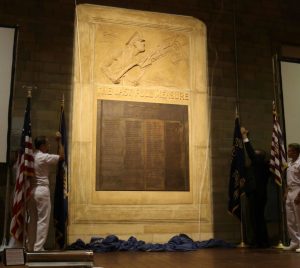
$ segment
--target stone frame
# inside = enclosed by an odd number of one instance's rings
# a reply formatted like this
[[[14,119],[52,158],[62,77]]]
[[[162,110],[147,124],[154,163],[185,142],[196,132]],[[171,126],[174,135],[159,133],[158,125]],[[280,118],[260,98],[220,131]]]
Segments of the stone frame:
[[[88,241],[91,236],[112,233],[125,237],[135,235],[144,240],[160,242],[179,232],[188,234],[192,237],[204,239],[212,237],[212,217],[210,155],[209,138],[209,107],[207,83],[206,28],[203,23],[191,17],[148,12],[84,4],[76,7],[77,15],[75,38],[75,62],[71,133],[70,172],[70,214],[68,239],[72,241],[79,237]],[[132,191],[115,192],[111,191],[103,192],[95,191],[95,176],[97,104],[97,100],[118,100],[187,105],[189,116],[189,158],[190,190],[186,192]],[[118,50],[135,37],[135,32],[142,33],[143,37],[150,45],[149,49],[156,65],[148,68],[150,60],[148,56],[133,61],[133,70],[127,64],[117,76],[107,76],[98,63],[109,53],[108,49]],[[164,37],[172,38],[178,36],[183,49],[171,50],[180,52],[185,61],[171,63],[173,58],[169,54],[163,57],[165,49],[169,49],[168,42]],[[132,81],[131,77],[136,77],[136,72],[130,76],[129,71],[136,71],[142,69],[141,79]],[[118,42],[106,42],[106,38],[117,38]],[[114,73],[117,68],[109,69]],[[108,48],[104,52],[102,48]]]

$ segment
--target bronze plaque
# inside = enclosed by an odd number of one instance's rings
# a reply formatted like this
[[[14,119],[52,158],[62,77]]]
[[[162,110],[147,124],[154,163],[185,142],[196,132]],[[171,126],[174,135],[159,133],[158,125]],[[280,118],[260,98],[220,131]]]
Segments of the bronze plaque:
[[[97,122],[96,191],[189,191],[189,161],[188,157],[189,153],[188,134],[188,107],[184,105],[165,104],[106,100],[98,100],[97,105]]]

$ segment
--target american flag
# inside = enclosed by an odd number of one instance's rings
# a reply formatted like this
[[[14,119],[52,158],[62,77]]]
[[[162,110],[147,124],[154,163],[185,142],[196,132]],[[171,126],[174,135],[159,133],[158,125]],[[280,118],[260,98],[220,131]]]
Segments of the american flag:
[[[31,96],[28,96],[27,100],[27,104],[25,112],[24,121],[21,138],[20,148],[18,154],[17,165],[16,180],[13,203],[12,218],[10,227],[10,231],[15,240],[21,243],[24,243],[25,232],[25,228],[26,220],[25,222],[26,212],[26,203],[30,195],[30,178],[34,176],[34,171],[33,162],[34,162],[32,145],[31,128],[31,120],[30,116],[31,104],[30,105]]]
[[[285,148],[284,144],[281,130],[280,125],[278,121],[275,102],[273,100],[273,129],[272,136],[271,151],[270,166],[270,170],[275,176],[275,181],[280,187],[282,184],[283,173],[287,165],[287,160]]]

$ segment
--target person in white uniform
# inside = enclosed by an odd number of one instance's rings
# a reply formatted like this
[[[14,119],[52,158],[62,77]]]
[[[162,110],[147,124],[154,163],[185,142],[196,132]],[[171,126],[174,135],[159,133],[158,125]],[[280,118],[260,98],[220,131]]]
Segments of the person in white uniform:
[[[34,165],[35,175],[32,184],[33,189],[32,190],[33,196],[30,214],[30,222],[31,230],[29,233],[28,242],[28,246],[29,250],[39,251],[44,250],[44,245],[47,239],[48,234],[49,224],[51,209],[51,205],[49,185],[49,170],[51,165],[57,164],[59,160],[64,158],[63,150],[59,149],[59,154],[49,154],[49,144],[48,140],[46,136],[40,136],[36,137],[34,143],[36,150],[34,154]],[[61,134],[57,133],[57,139],[60,140],[60,135]]]
[[[287,181],[286,202],[286,214],[288,231],[290,239],[291,239],[289,247],[284,247],[284,250],[296,250],[296,252],[300,253],[300,155],[300,145],[296,143],[293,143],[288,145],[288,158],[290,159],[288,163],[287,174]]]

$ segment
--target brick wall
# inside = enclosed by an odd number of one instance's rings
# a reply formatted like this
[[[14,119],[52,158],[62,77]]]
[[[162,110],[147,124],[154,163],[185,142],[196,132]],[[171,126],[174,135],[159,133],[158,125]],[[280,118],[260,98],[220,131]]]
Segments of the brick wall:
[[[163,1],[145,0],[115,0],[91,1],[87,0],[76,3],[88,3],[193,16],[203,21],[207,25],[208,41],[209,86],[212,106],[211,125],[213,171],[212,179],[214,210],[215,237],[239,242],[240,231],[238,222],[226,212],[228,175],[224,170],[229,170],[235,106],[238,94],[241,120],[251,131],[251,138],[256,146],[269,151],[272,122],[271,105],[274,94],[272,63],[272,55],[280,50],[281,44],[291,44],[300,45],[300,6],[297,0],[276,1],[272,0],[242,0],[238,1],[220,0],[167,0]],[[24,1],[10,0],[0,0],[0,25],[19,25],[19,36],[13,109],[11,146],[13,150],[18,146],[24,111],[26,93],[22,87],[24,85],[35,85],[39,87],[33,92],[32,105],[33,136],[43,134],[51,136],[57,128],[60,100],[64,92],[66,101],[66,112],[70,110],[69,104],[72,75],[74,16],[74,0],[55,0],[51,1],[29,0]],[[0,181],[1,193],[1,201],[4,197],[5,176],[1,174]],[[234,13],[236,24],[236,43],[234,36]],[[235,55],[235,44],[237,49]],[[1,209],[1,220],[3,214]]]

